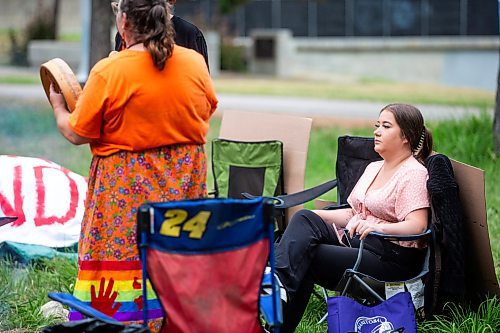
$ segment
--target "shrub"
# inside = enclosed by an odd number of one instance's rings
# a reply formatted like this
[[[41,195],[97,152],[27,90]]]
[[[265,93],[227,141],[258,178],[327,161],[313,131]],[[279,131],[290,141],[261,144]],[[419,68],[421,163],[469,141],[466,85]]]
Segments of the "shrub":
[[[221,46],[221,70],[231,71],[236,72],[247,72],[247,62],[245,54],[245,48],[242,46],[236,46],[232,44],[223,42]]]

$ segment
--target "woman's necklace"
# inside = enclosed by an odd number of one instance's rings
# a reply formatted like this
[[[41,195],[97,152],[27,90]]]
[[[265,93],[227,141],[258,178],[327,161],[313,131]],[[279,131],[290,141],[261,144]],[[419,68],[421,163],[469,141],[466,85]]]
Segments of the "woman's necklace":
[[[141,44],[142,44],[142,41],[137,41],[139,42],[136,42],[132,44],[127,46],[126,49],[130,49],[136,45]]]

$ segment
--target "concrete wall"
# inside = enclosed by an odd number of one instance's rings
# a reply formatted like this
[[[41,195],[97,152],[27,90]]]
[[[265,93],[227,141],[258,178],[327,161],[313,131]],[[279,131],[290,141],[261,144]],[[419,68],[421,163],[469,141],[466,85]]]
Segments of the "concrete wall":
[[[283,39],[276,47],[286,47],[286,52],[275,51],[277,55],[282,55],[274,60],[278,68],[286,66],[286,72],[276,76],[286,77],[325,78],[342,76],[358,78],[374,78],[409,82],[432,83],[454,86],[476,88],[496,91],[500,42],[497,37],[393,37],[391,38],[293,38],[288,40],[288,45],[283,46]],[[253,50],[255,38],[269,38],[269,31],[262,34],[252,34],[252,39],[241,39],[239,42],[247,47],[250,58],[250,69],[259,68],[260,59],[256,59]],[[268,74],[274,74],[270,70]]]
[[[82,46],[80,42],[49,41],[45,40],[33,40],[28,45],[28,60],[29,66],[36,68],[47,61],[56,58],[61,58],[68,64],[75,73],[81,71],[80,64],[82,59],[81,54]],[[205,35],[208,49],[210,73],[213,78],[219,75],[220,63],[220,37],[218,33],[209,31]],[[114,38],[114,33],[112,35]]]

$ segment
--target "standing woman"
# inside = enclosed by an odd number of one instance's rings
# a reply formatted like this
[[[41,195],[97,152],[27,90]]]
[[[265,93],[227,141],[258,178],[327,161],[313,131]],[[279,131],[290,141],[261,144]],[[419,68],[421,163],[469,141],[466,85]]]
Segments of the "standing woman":
[[[127,48],[111,57],[101,60],[94,67],[72,114],[66,109],[63,97],[51,87],[50,99],[59,130],[66,139],[76,145],[89,143],[93,156],[89,174],[89,184],[79,245],[78,276],[73,295],[104,313],[124,322],[138,321],[142,318],[141,275],[139,256],[136,244],[136,212],[139,205],[146,201],[166,201],[198,198],[206,196],[206,156],[204,150],[209,119],[218,104],[204,58],[195,51],[174,45],[173,32],[168,5],[165,0],[120,0],[116,6],[116,22],[119,33],[125,40]],[[151,331],[159,331],[162,321],[162,312],[158,300],[148,300]],[[70,320],[81,319],[79,312],[70,312]]]

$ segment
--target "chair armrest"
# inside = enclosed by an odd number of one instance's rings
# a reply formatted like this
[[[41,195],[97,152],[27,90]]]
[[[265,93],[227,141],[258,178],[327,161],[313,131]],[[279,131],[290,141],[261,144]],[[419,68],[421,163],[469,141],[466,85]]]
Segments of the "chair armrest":
[[[426,237],[432,233],[431,229],[427,229],[424,233],[411,235],[394,235],[386,234],[375,232],[370,232],[367,237],[375,237],[391,241],[407,241],[414,240]],[[365,239],[362,239],[358,249],[358,253],[356,261],[352,270],[357,271],[361,262],[364,247],[364,243]]]
[[[428,236],[432,233],[431,229],[427,229],[424,233],[408,235],[396,235],[386,234],[375,232],[369,232],[368,236],[380,238],[385,240],[394,241],[410,241],[420,239]]]
[[[78,311],[84,315],[90,318],[96,318],[106,323],[118,325],[124,324],[120,322],[91,307],[91,306],[86,303],[81,301],[72,295],[68,293],[49,292],[48,295],[49,298],[65,305]]]
[[[278,209],[284,209],[299,205],[312,200],[329,191],[337,186],[337,179],[334,179],[319,185],[318,186],[294,193],[285,195],[281,195],[275,198],[282,201],[274,206]]]

